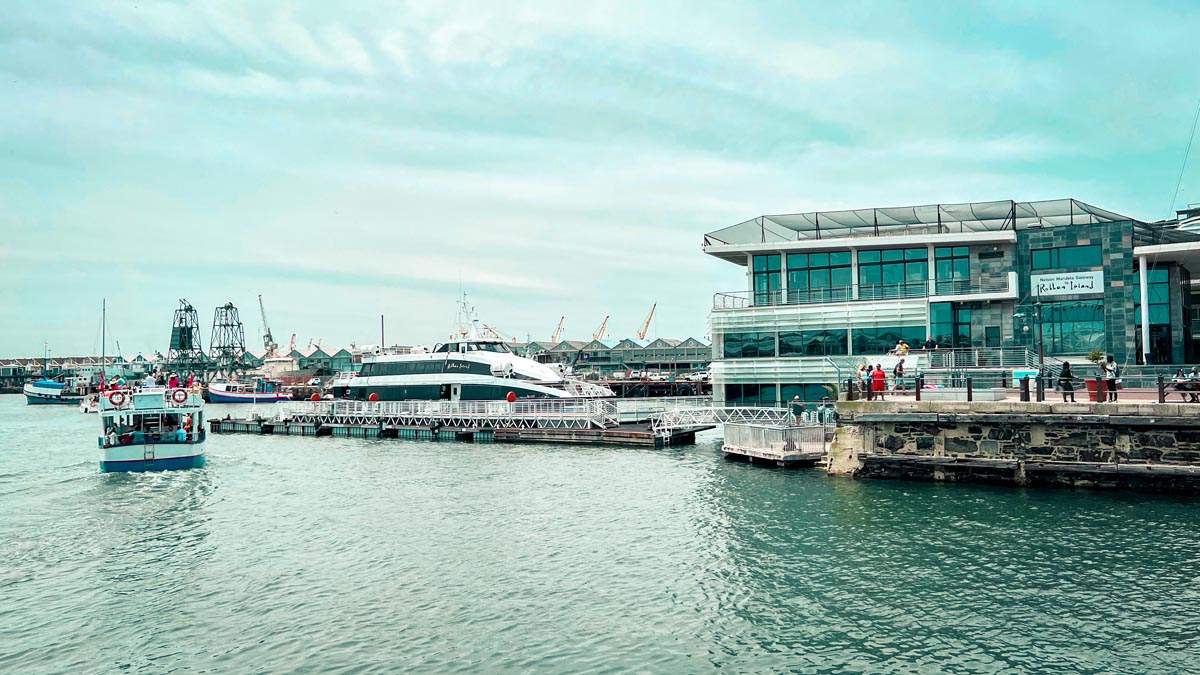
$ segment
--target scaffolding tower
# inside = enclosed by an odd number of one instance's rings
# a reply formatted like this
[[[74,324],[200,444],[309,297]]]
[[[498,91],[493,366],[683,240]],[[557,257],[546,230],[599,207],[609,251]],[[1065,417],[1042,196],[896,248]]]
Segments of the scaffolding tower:
[[[179,308],[175,311],[168,354],[166,360],[165,367],[185,377],[191,374],[202,376],[210,370],[209,359],[203,351],[197,313],[193,306],[185,299],[181,299]]]
[[[210,344],[210,354],[215,375],[235,380],[237,374],[247,369],[246,351],[243,325],[239,317],[238,310],[230,301],[215,309]]]

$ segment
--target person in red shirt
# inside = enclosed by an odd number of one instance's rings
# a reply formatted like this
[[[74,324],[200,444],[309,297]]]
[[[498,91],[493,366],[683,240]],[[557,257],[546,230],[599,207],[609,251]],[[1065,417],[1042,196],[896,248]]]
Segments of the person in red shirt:
[[[881,364],[876,364],[874,371],[872,373],[872,389],[874,394],[879,400],[883,400],[886,389],[886,375],[882,368]]]

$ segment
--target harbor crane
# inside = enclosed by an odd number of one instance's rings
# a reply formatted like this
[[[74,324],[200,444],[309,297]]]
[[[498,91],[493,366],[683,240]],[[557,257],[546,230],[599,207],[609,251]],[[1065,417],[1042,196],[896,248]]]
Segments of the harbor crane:
[[[262,321],[263,341],[266,352],[265,358],[273,357],[277,355],[278,346],[275,342],[268,324],[263,301],[261,293],[258,297],[260,308],[260,313]]]
[[[295,350],[296,346],[296,342],[297,334],[293,333],[290,340],[288,347],[288,356]]]
[[[602,323],[592,337],[593,341],[597,341],[602,339],[605,333],[608,321],[610,317],[606,315]]]
[[[656,309],[656,303],[654,303],[650,312],[645,321],[637,332],[636,336],[638,340],[644,340],[649,330],[650,325]]]
[[[551,343],[556,344],[558,343],[564,328],[565,315],[563,316],[558,323],[557,327],[551,337]]]

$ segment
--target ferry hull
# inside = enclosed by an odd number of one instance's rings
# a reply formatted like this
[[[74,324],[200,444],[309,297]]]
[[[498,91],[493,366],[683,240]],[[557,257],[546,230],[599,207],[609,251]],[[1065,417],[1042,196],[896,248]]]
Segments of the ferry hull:
[[[225,392],[214,390],[210,388],[208,392],[209,402],[214,403],[270,403],[293,400],[291,395],[277,392],[245,393],[239,393]]]
[[[142,458],[121,460],[100,460],[100,469],[104,472],[136,472],[182,470],[200,468],[205,465],[206,456],[203,453],[189,456],[147,459]]]

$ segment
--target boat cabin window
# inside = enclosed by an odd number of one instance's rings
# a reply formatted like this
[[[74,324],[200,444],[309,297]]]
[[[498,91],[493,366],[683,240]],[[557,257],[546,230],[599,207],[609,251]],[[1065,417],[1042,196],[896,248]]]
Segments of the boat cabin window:
[[[479,343],[479,349],[483,351],[502,353],[511,353],[507,345],[500,343]]]
[[[444,343],[439,345],[434,349],[434,353],[444,353],[452,351],[457,351],[457,343]]]

